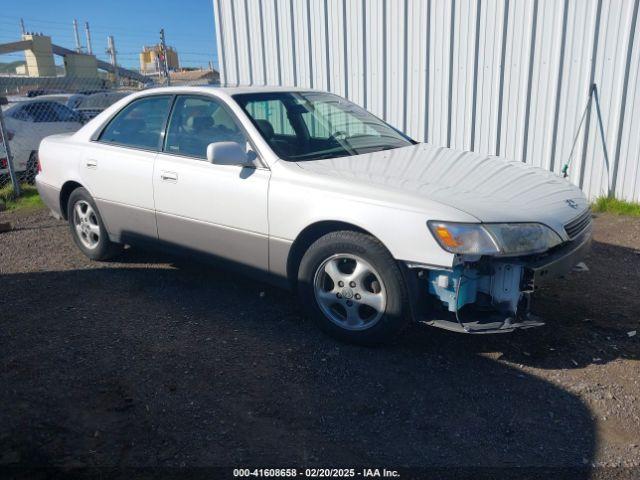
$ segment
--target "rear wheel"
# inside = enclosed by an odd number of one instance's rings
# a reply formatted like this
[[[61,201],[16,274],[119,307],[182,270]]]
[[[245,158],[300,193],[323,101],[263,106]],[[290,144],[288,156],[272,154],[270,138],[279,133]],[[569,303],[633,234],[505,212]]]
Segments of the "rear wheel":
[[[67,210],[70,229],[74,241],[80,250],[89,258],[93,260],[106,260],[120,253],[122,249],[121,245],[114,243],[109,240],[108,235],[101,217],[94,201],[86,189],[82,188],[78,188],[72,192],[69,198]]]
[[[350,231],[340,231],[325,235],[311,245],[301,261],[298,280],[299,293],[305,307],[322,330],[341,340],[368,345],[381,343],[390,340],[408,324],[408,317],[405,313],[406,289],[400,269],[391,255],[382,244],[369,235]]]
[[[26,169],[23,174],[23,181],[24,181],[31,185],[35,184],[35,178],[37,174],[38,157],[38,153],[35,151],[30,154],[29,159],[27,163]]]

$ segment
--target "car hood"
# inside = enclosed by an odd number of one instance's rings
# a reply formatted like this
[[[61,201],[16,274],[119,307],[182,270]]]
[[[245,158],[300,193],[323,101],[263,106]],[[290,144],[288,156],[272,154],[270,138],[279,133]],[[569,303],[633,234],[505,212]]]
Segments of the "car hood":
[[[473,216],[482,222],[539,222],[550,226],[566,239],[563,226],[588,208],[588,202],[581,190],[553,173],[515,161],[508,161],[504,158],[456,150],[424,143],[403,148],[347,157],[298,162],[301,168],[318,174],[334,176],[368,184],[378,189],[372,191],[372,196],[384,193],[380,190],[396,190],[455,208]]]

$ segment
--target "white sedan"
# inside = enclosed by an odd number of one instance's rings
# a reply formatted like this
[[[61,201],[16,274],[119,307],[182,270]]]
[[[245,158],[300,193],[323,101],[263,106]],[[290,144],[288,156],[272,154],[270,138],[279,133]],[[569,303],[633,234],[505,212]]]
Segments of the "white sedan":
[[[587,200],[579,189],[552,173],[500,158],[418,143],[361,108],[333,94],[299,89],[172,87],[135,93],[110,107],[76,133],[47,137],[40,147],[41,171],[35,179],[42,198],[55,214],[68,220],[75,244],[89,259],[102,260],[118,253],[124,244],[162,245],[195,255],[221,260],[290,288],[322,329],[343,340],[373,345],[390,338],[413,320],[465,333],[504,332],[543,324],[529,313],[529,299],[535,285],[568,272],[587,254],[591,238],[591,217]]]
[[[9,144],[14,163],[15,170],[23,180],[33,183],[37,167],[37,154],[40,141],[45,137],[53,134],[77,131],[83,124],[82,116],[54,99],[45,100],[38,98],[17,103],[3,112],[8,133]],[[3,163],[0,167],[0,176],[8,176],[8,170]]]

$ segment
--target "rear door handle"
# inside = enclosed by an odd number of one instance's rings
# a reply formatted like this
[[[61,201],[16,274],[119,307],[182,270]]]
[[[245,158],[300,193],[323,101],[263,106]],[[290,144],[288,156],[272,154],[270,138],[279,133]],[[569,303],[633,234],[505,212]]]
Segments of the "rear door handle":
[[[90,159],[86,161],[86,167],[89,168],[97,168],[98,163],[97,160],[91,159]]]
[[[162,171],[160,175],[161,180],[166,181],[173,182],[177,182],[178,178],[178,176],[176,172]]]

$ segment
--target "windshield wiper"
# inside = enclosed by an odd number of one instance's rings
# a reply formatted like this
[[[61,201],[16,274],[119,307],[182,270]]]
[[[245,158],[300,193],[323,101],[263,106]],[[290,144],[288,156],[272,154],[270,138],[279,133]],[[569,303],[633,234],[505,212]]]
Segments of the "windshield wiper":
[[[289,160],[295,161],[310,160],[326,158],[330,158],[336,156],[342,156],[349,155],[348,151],[345,151],[342,147],[341,149],[335,148],[330,149],[322,150],[316,152],[312,152],[304,154],[291,156],[290,155]]]
[[[305,160],[312,160],[325,159],[343,157],[352,155],[348,152],[340,153],[335,152],[333,153],[327,153],[312,157],[304,159]]]

